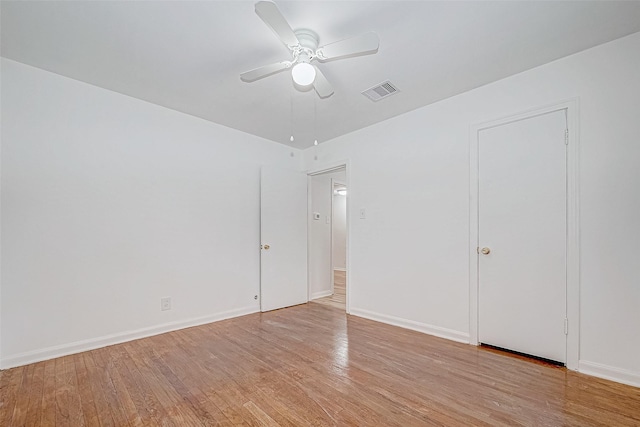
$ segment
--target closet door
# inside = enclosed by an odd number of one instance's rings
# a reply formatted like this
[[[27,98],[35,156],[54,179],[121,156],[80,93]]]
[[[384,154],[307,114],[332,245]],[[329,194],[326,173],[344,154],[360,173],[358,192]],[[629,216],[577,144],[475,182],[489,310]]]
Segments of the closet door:
[[[564,363],[566,359],[565,319],[566,315],[566,176],[566,117],[564,109],[479,131],[479,213],[479,311],[478,326],[479,342]]]

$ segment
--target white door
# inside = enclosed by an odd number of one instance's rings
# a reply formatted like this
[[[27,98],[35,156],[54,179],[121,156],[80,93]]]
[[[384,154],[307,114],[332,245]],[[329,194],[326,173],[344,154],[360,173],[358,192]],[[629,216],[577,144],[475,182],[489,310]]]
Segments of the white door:
[[[261,173],[261,311],[267,311],[308,302],[307,271],[307,175],[292,171],[263,167]]]
[[[566,359],[565,319],[566,315],[566,156],[565,133],[567,128],[565,109],[482,130],[479,134],[479,213],[479,321],[478,326],[479,342],[564,363]]]

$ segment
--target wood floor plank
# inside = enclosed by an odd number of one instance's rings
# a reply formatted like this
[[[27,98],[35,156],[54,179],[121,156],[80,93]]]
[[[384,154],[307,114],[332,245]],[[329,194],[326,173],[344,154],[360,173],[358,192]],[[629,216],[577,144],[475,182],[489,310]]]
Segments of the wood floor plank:
[[[293,427],[301,425],[300,422],[296,422],[295,418],[289,409],[280,405],[259,389],[250,395],[250,400],[255,403],[258,407],[276,422],[278,426],[285,427]]]
[[[16,394],[16,399],[13,413],[11,423],[17,425],[25,425],[30,397],[30,393],[32,384],[32,378],[35,367],[35,365],[29,365],[24,367]]]
[[[113,374],[111,377],[114,382],[118,396],[122,394],[120,390],[126,390],[128,396],[135,409],[135,414],[143,426],[149,426],[154,425],[154,419],[152,416],[151,408],[147,408],[146,402],[144,401],[144,397],[134,378],[133,374],[129,369],[128,365],[123,362],[124,347],[117,345],[105,348],[105,358],[109,358],[109,363],[113,363]]]
[[[198,420],[198,425],[215,425],[216,421],[214,417],[202,407],[198,403],[190,389],[185,386],[182,382],[165,364],[158,356],[155,352],[153,347],[149,347],[145,344],[151,340],[140,340],[129,344],[138,347],[138,355],[134,360],[143,375],[148,378],[152,378],[154,392],[163,406],[171,408],[168,412],[171,419],[179,425],[185,425],[194,421],[192,420]]]
[[[185,360],[198,361],[192,364],[192,368],[185,370],[181,370],[181,376],[191,379],[201,390],[207,388],[207,384],[202,382],[202,376],[207,376],[216,383],[210,386],[214,387],[208,394],[225,417],[234,425],[258,425],[252,417],[246,417],[250,412],[243,406],[249,399],[245,396],[255,388],[249,382],[241,390],[235,378],[243,378],[245,373],[237,370],[233,359],[228,359],[226,355],[233,354],[234,350],[231,344],[222,340],[217,340],[216,350],[210,350],[206,346],[182,346],[183,353],[180,357],[185,357]],[[189,344],[193,327],[178,334],[177,339]],[[198,377],[194,377],[189,371],[200,374]],[[223,350],[217,356],[212,351],[218,352],[218,350]],[[219,366],[224,366],[229,369],[220,370]],[[212,336],[216,336],[214,332],[210,332]],[[192,350],[187,353],[186,348]]]
[[[56,410],[55,419],[55,425],[63,427],[66,426],[71,426],[70,419],[70,410],[72,406],[69,397],[69,386],[66,381],[65,363],[67,360],[66,356],[55,359],[55,406]]]
[[[6,370],[0,371],[0,397],[2,397],[2,400],[0,400],[0,425],[9,425],[11,419],[7,416],[9,399],[9,386],[10,378],[14,373],[14,369],[11,370]]]
[[[25,420],[25,425],[36,427],[41,425],[42,409],[42,400],[44,388],[44,378],[45,362],[34,363],[33,379],[31,386],[29,402],[27,410],[27,416]]]
[[[260,426],[271,427],[279,427],[280,425],[272,418],[251,400],[243,405],[255,419],[259,424]]]
[[[466,345],[348,315],[334,307],[313,303],[212,323],[0,372],[0,426],[237,426],[515,426],[640,426],[640,389],[584,375],[559,367],[493,350]]]
[[[2,387],[0,391],[2,394],[0,401],[0,417],[1,425],[11,425],[15,409],[17,398],[25,367],[19,367],[8,371],[4,371],[2,377]]]
[[[79,355],[78,357],[73,357],[73,362],[76,374],[78,387],[77,389],[79,397],[81,410],[87,425],[91,426],[100,425],[98,413],[89,375],[88,370],[85,364],[85,358]]]
[[[86,422],[81,404],[81,396],[79,392],[78,381],[75,363],[76,355],[72,355],[70,356],[65,356],[64,372],[64,376],[69,392],[69,420],[72,426],[85,426]]]
[[[56,416],[57,410],[56,397],[56,385],[55,383],[56,377],[55,373],[56,359],[52,359],[44,362],[45,363],[44,374],[44,379],[42,399],[42,404],[41,426],[51,426],[56,425]]]
[[[209,365],[218,366],[219,360],[202,348],[187,339],[182,331],[172,333],[175,344],[171,350],[166,346],[153,348],[166,363],[170,364],[172,373],[178,381],[188,388],[195,397],[198,405],[212,417],[218,425],[231,425],[242,424],[242,417],[233,411],[227,409],[227,405],[217,391],[220,387],[221,376],[215,374],[216,370],[208,369]],[[224,381],[228,381],[225,376]]]
[[[105,409],[103,404],[98,405],[101,424],[105,426],[115,425],[116,426],[133,426],[137,427],[149,424],[143,422],[131,396],[132,391],[122,379],[118,370],[116,361],[110,357],[111,355],[109,348],[102,348],[90,352],[86,358],[88,369],[95,374],[95,382],[99,385],[95,389],[95,395],[103,399],[108,411]]]
[[[104,388],[109,386],[110,378],[108,377],[107,370],[98,368],[93,357],[94,352],[83,353],[77,358],[76,363],[83,364],[85,375],[79,375],[79,380],[83,387],[88,387],[92,396],[95,407],[95,416],[99,424],[93,424],[94,419],[89,413],[86,418],[92,420],[88,422],[88,425],[99,425],[107,427],[111,427],[117,425],[127,426],[126,418],[122,419],[116,424],[111,413],[110,407],[119,408],[117,400],[112,398],[111,403],[105,393]]]
[[[119,346],[112,347],[120,352],[121,361],[123,366],[127,369],[129,378],[133,380],[134,390],[141,398],[136,402],[139,413],[141,408],[138,404],[142,404],[155,425],[158,425],[170,427],[178,425],[171,418],[167,410],[172,408],[165,408],[160,401],[156,393],[159,389],[155,388],[155,384],[153,380],[150,376],[146,376],[144,370],[142,373],[135,362],[136,354],[130,352],[132,348],[130,343],[125,343]]]

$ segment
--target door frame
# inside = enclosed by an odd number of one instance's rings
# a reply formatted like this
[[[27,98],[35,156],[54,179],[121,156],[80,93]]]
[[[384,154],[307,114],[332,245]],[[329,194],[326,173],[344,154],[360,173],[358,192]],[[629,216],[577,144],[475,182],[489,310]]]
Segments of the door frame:
[[[579,238],[579,137],[578,133],[579,99],[574,98],[550,105],[533,109],[498,119],[480,123],[470,126],[469,142],[470,152],[470,180],[469,195],[470,199],[469,248],[469,309],[469,342],[473,345],[479,345],[478,337],[479,315],[479,256],[477,250],[479,246],[479,207],[478,202],[479,180],[479,131],[531,118],[552,112],[565,110],[567,116],[568,140],[566,162],[567,186],[566,273],[566,316],[568,324],[566,339],[566,368],[578,371],[579,354],[580,322]]]
[[[308,186],[311,186],[311,177],[345,168],[346,185],[351,193],[350,159],[344,159],[315,166],[307,170],[308,180]],[[351,273],[350,258],[350,249],[351,221],[350,210],[351,198],[349,192],[346,201],[346,268],[347,272],[345,280],[346,294],[346,301],[345,308],[347,314],[350,314],[350,296],[351,290],[350,279]],[[311,193],[308,189],[308,203],[311,204]],[[331,259],[331,268],[333,268],[333,262]],[[307,266],[311,265],[308,259]],[[308,278],[308,287],[311,282]],[[309,257],[310,252],[308,249],[307,253]],[[310,290],[307,295],[311,295]],[[310,244],[310,238],[307,243]],[[331,280],[333,285],[333,276]],[[333,204],[333,197],[332,200],[332,206]],[[333,194],[333,188],[331,190]]]

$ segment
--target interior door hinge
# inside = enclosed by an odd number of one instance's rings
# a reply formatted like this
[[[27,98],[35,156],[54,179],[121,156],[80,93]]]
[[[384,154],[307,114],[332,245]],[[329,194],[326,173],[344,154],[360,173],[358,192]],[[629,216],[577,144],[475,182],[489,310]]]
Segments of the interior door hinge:
[[[567,335],[568,333],[568,320],[566,317],[564,320],[564,334]]]
[[[567,128],[565,131],[565,145],[568,145],[569,141],[569,131]]]

